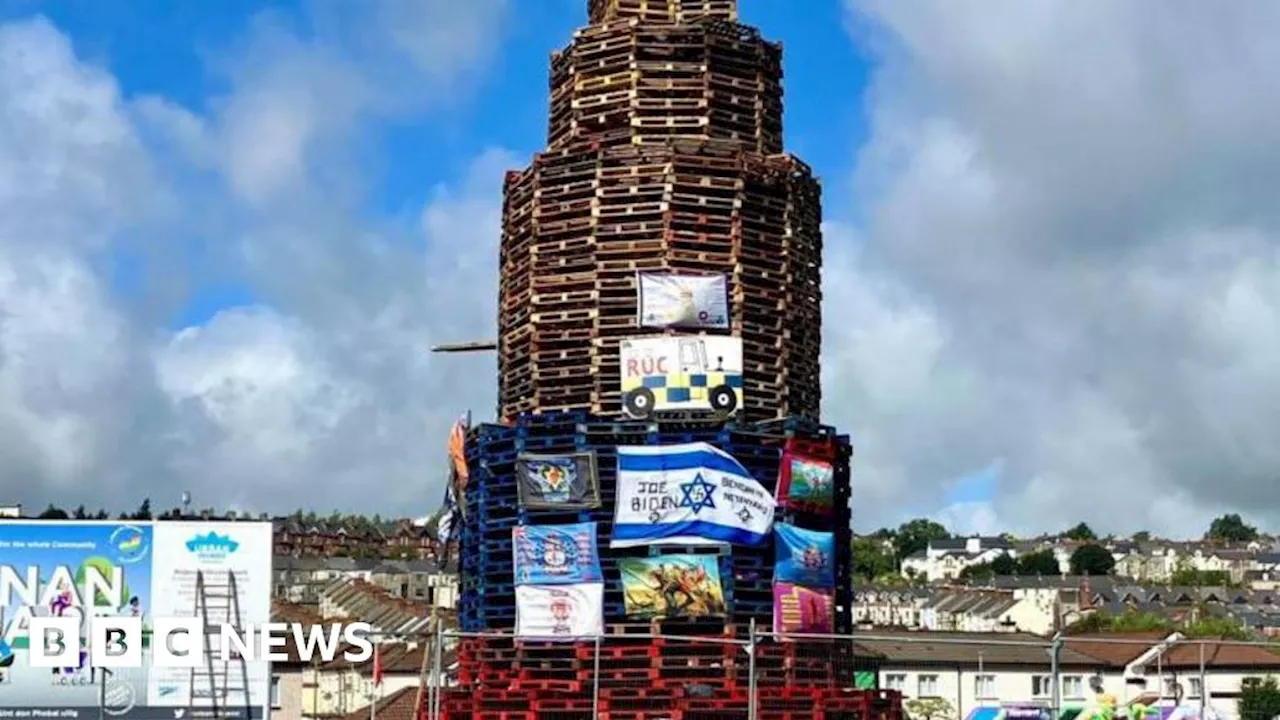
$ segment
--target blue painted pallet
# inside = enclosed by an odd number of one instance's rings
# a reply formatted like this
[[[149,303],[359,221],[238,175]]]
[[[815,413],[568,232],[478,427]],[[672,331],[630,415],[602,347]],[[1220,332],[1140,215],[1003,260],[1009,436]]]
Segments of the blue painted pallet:
[[[658,424],[650,421],[621,421],[617,422],[589,422],[576,424],[574,430],[577,435],[605,438],[627,436],[644,436],[658,431]]]
[[[524,452],[547,454],[574,452],[579,448],[574,435],[563,435],[523,438],[516,440],[516,446],[519,451]]]
[[[513,446],[511,449],[500,452],[487,453],[478,460],[478,467],[500,470],[508,467],[513,468],[519,453]]]
[[[581,510],[520,509],[517,514],[521,524],[532,525],[570,524],[591,521],[592,511],[587,509]]]

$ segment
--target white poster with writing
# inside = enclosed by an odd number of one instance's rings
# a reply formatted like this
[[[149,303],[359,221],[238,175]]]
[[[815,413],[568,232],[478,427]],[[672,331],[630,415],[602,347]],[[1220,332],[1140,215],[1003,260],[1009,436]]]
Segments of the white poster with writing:
[[[603,584],[599,583],[564,585],[516,585],[516,637],[546,640],[571,640],[597,636],[603,633]]]
[[[639,302],[639,318],[641,327],[668,327],[729,329],[729,317],[727,283],[724,275],[699,275],[668,273],[638,273]]]
[[[270,620],[272,568],[272,525],[266,522],[159,522],[153,527],[152,583],[164,591],[153,593],[151,612],[158,617],[198,617],[207,613],[210,624],[233,623],[245,628],[259,629]],[[262,705],[269,701],[270,672],[268,660],[260,659],[223,663],[218,656],[220,649],[215,647],[214,657],[194,673],[190,668],[152,668],[154,680],[148,686],[148,705],[171,707],[243,707],[247,704]],[[216,645],[221,639],[216,635],[206,638],[210,645]],[[203,581],[203,600],[201,604],[197,578]]]

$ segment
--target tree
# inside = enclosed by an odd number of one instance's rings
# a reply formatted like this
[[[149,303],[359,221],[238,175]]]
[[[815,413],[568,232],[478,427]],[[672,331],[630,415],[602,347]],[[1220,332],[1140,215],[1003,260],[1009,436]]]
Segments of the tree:
[[[882,540],[871,537],[856,536],[852,540],[852,552],[853,574],[858,577],[869,581],[894,572],[896,566],[894,557],[885,550]]]
[[[1064,535],[1067,539],[1079,541],[1092,541],[1098,539],[1093,530],[1084,522],[1080,522],[1065,532]]]
[[[1177,586],[1202,587],[1225,587],[1233,585],[1229,571],[1203,571],[1192,567],[1179,565],[1171,575],[1170,584]]]
[[[1240,623],[1229,618],[1213,617],[1202,617],[1197,620],[1179,623],[1166,616],[1151,612],[1143,612],[1130,608],[1121,613],[1115,614],[1102,610],[1091,613],[1066,628],[1067,634],[1114,633],[1122,634],[1160,632],[1164,633],[1181,632],[1188,638],[1194,639],[1199,638],[1234,641],[1244,641],[1251,640],[1248,630]]]
[[[1133,533],[1131,538],[1134,543],[1146,543],[1150,541],[1151,537],[1151,532],[1144,530]]]
[[[1058,561],[1051,550],[1043,550],[1020,556],[1017,562],[1017,574],[1029,576],[1041,575],[1046,576],[1061,575],[1061,570]]]
[[[37,516],[38,519],[55,520],[64,520],[69,519],[68,514],[60,508],[56,507],[52,504],[49,504],[48,507]]]
[[[1248,525],[1244,522],[1239,514],[1233,513],[1224,515],[1213,520],[1206,535],[1206,539],[1222,542],[1249,542],[1257,539],[1259,533],[1256,527]]]
[[[149,498],[145,498],[137,511],[133,514],[131,519],[138,520],[152,520],[151,504]]]
[[[84,505],[79,505],[76,509],[73,514],[73,518],[77,520],[83,520],[88,519],[87,511]]]
[[[950,702],[944,698],[933,697],[929,698],[914,698],[904,702],[904,708],[911,720],[950,720],[956,717],[956,713]]]
[[[1280,715],[1280,684],[1274,676],[1264,677],[1247,677],[1242,680],[1240,697],[1238,701],[1238,713],[1241,720],[1270,720]]]
[[[1114,569],[1115,560],[1110,551],[1100,545],[1092,544],[1086,544],[1077,548],[1070,558],[1070,567],[1072,574],[1081,575],[1103,576],[1108,574]]]
[[[927,548],[930,543],[934,541],[949,538],[950,534],[944,526],[926,518],[917,518],[900,525],[896,533],[896,542],[897,558],[899,562],[903,559]]]
[[[966,567],[960,572],[959,579],[968,580],[990,579],[996,576],[1008,576],[1017,574],[1017,561],[1006,553],[1002,553],[991,561]]]
[[[1102,610],[1091,613],[1066,628],[1067,634],[1084,634],[1110,632],[1119,633],[1136,633],[1157,631],[1168,632],[1173,631],[1173,623],[1167,618],[1156,613],[1142,612],[1132,609],[1127,609],[1123,613],[1115,614]]]

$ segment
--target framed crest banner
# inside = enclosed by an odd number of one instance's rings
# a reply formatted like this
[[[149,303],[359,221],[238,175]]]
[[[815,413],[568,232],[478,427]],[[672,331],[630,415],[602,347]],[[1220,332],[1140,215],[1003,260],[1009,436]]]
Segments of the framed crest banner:
[[[574,524],[531,526],[516,526],[513,530],[514,575],[516,583],[541,585],[601,583],[603,579],[597,548],[597,524],[592,522]]]
[[[575,453],[551,454],[521,453],[517,459],[517,475],[518,497],[520,505],[527,508],[570,508],[579,509],[599,507],[600,503],[596,453],[592,451]]]

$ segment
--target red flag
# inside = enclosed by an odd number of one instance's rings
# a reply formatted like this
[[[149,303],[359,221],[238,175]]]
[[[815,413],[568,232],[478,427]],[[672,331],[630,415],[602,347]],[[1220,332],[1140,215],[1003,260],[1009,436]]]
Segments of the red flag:
[[[374,650],[372,676],[373,676],[373,685],[378,686],[382,685],[383,675],[383,667],[379,648],[375,646]]]

